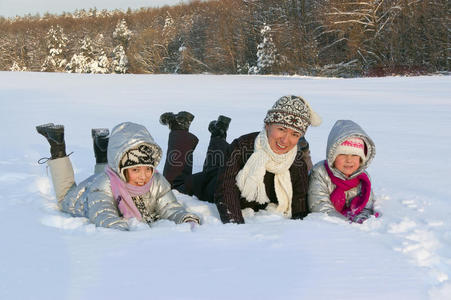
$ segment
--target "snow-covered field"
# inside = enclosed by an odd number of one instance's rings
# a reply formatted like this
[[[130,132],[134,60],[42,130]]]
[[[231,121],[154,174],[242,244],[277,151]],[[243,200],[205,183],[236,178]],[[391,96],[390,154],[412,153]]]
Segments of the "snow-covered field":
[[[441,76],[407,78],[399,77],[364,79],[326,79],[302,77],[179,75],[94,75],[0,72],[0,239],[0,299],[235,299],[451,299],[451,193],[450,189],[451,143],[451,77]],[[123,120],[144,124],[162,147],[166,149],[168,129],[158,123],[159,115],[167,111],[189,110],[196,116],[191,128],[201,141],[195,153],[195,169],[201,168],[208,141],[207,124],[221,113],[232,118],[228,140],[248,132],[260,130],[265,112],[281,95],[294,94],[304,96],[324,120],[320,127],[309,129],[307,135],[314,163],[324,158],[327,136],[336,119],[351,119],[360,124],[375,141],[377,155],[369,169],[382,218],[373,218],[361,225],[345,223],[319,214],[311,214],[302,221],[287,220],[263,213],[247,216],[245,225],[221,224],[215,206],[178,193],[181,202],[202,217],[203,225],[191,231],[188,224],[176,225],[167,221],[157,222],[152,228],[137,226],[135,231],[122,232],[96,227],[82,218],[73,218],[56,210],[55,199],[45,166],[37,164],[38,159],[49,155],[49,148],[44,138],[36,133],[34,126],[48,122],[60,123],[66,126],[66,140],[78,181],[90,175],[94,166],[90,129],[97,127],[112,127]]]

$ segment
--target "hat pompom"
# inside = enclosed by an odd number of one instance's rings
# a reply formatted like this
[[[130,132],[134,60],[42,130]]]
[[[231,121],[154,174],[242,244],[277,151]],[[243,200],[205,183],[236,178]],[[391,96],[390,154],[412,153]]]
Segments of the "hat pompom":
[[[321,125],[322,121],[321,117],[315,112],[315,111],[311,110],[311,126],[315,126],[316,127]]]
[[[308,102],[304,100],[304,102],[309,109],[310,111],[310,125],[313,126],[317,127],[318,126],[322,123],[322,120],[320,116],[313,110]]]

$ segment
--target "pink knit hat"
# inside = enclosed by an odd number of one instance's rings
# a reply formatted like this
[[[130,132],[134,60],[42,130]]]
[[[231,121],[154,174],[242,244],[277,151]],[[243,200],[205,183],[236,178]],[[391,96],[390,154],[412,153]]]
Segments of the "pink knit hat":
[[[357,155],[361,157],[362,162],[365,162],[366,158],[365,151],[365,146],[364,142],[361,138],[354,137],[350,138],[349,138],[340,144],[336,149],[336,156],[343,154]]]

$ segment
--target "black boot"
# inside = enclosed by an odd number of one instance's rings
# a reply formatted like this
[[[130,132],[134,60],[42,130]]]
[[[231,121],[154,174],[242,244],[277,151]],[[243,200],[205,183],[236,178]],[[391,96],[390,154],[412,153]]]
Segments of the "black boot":
[[[37,132],[42,135],[46,138],[50,145],[51,159],[61,158],[66,156],[66,149],[64,137],[64,125],[54,125],[53,123],[49,123],[37,126],[36,127]]]
[[[171,112],[167,112],[162,114],[160,117],[160,122],[162,125],[166,125],[168,126],[170,130],[181,130],[188,131],[191,123],[193,121],[194,117],[195,116],[190,113],[185,111],[182,111],[176,114],[175,114]]]
[[[224,139],[226,139],[227,135],[227,131],[229,127],[230,121],[231,123],[231,118],[221,115],[220,115],[217,120],[211,121],[209,124],[208,129],[211,134],[211,137],[216,137]]]
[[[107,150],[109,138],[108,136],[110,131],[106,128],[96,128],[91,130],[93,140],[93,144],[94,152],[97,164],[102,163],[107,163]]]

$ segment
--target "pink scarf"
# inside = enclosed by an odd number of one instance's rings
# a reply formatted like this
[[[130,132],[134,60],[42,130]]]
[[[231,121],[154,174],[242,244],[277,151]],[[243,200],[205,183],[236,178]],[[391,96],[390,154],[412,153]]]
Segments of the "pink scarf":
[[[107,165],[104,170],[109,177],[114,199],[118,200],[117,201],[119,210],[126,219],[131,218],[135,218],[140,221],[142,220],[142,217],[132,198],[133,197],[143,195],[149,191],[151,186],[152,180],[149,180],[149,182],[143,186],[137,186],[129,184],[125,182]]]
[[[362,173],[353,179],[343,180],[334,176],[327,163],[325,160],[325,167],[330,178],[332,182],[336,187],[329,197],[334,206],[336,210],[345,216],[351,219],[351,220],[363,210],[368,202],[371,192],[371,183],[366,173]],[[358,186],[361,182],[361,193],[352,199],[350,207],[346,207],[346,200],[345,191],[347,191]]]

